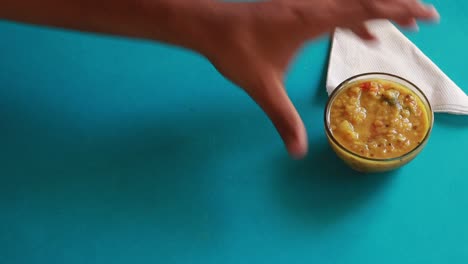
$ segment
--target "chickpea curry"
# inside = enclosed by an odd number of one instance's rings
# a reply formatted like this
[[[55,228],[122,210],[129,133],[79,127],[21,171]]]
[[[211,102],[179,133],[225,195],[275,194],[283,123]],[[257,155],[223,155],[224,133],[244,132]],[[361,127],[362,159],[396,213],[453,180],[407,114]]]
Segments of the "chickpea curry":
[[[337,95],[331,106],[330,115],[330,128],[334,137],[343,147],[356,154],[364,157],[376,159],[388,159],[402,156],[417,147],[425,138],[429,128],[429,121],[425,106],[419,97],[409,89],[402,85],[391,81],[372,79],[373,80],[358,81],[350,84]]]

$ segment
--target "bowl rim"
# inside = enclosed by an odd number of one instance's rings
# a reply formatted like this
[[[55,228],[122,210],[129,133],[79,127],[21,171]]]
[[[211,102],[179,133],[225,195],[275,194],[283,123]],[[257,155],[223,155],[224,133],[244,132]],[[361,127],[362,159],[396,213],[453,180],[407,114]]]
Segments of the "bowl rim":
[[[397,75],[389,73],[383,72],[368,72],[354,75],[346,79],[339,84],[335,88],[329,96],[326,105],[324,113],[324,120],[326,133],[329,139],[332,140],[335,145],[348,154],[352,156],[357,157],[364,160],[378,162],[389,162],[399,160],[411,155],[413,153],[422,147],[426,144],[432,132],[434,121],[434,112],[431,104],[424,92],[415,84],[407,79]],[[429,109],[427,114],[431,119],[425,136],[418,145],[409,151],[399,156],[390,158],[372,158],[360,155],[356,153],[349,150],[336,140],[332,133],[329,125],[328,118],[331,107],[331,103],[336,95],[344,88],[346,87],[345,84],[350,82],[355,79],[366,76],[371,76],[374,75],[382,75],[392,77],[403,81],[411,85],[415,89],[419,92],[418,97],[423,97],[421,98],[427,105]],[[401,83],[399,84],[407,86]]]

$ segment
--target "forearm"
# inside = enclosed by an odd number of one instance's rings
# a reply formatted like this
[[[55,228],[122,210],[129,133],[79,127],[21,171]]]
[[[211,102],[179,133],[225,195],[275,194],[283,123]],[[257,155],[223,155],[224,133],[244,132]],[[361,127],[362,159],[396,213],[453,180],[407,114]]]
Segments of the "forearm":
[[[194,1],[190,0],[44,0],[40,1],[22,0],[0,0],[0,19],[3,19],[32,24],[89,32],[155,40],[189,48],[200,49],[199,44],[193,40],[204,38],[205,32],[204,28],[211,13],[218,12],[215,1],[205,0]]]

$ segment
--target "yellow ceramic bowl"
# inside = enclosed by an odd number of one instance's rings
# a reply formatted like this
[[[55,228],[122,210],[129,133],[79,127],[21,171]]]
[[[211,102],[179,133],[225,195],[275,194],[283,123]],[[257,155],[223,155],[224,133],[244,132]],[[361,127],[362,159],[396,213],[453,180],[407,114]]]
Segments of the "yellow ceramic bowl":
[[[371,173],[389,171],[402,167],[414,159],[426,145],[431,133],[433,125],[434,115],[432,108],[427,98],[421,90],[415,85],[409,81],[395,75],[384,73],[366,73],[351,77],[340,84],[333,92],[330,96],[327,103],[325,113],[325,129],[329,144],[334,151],[344,162],[357,171]],[[393,82],[397,83],[413,92],[414,95],[418,97],[424,106],[427,114],[428,126],[424,139],[413,149],[400,156],[386,159],[371,158],[359,155],[344,147],[334,136],[330,126],[330,110],[333,105],[334,101],[337,97],[343,91],[352,83],[367,80],[380,80]]]

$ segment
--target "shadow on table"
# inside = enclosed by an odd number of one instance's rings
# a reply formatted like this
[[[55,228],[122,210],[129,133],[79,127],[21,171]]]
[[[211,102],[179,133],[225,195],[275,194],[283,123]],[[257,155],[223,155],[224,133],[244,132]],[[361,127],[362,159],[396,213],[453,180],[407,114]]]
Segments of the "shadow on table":
[[[459,127],[461,128],[468,127],[468,116],[464,115],[455,115],[443,113],[436,113],[435,116],[435,122],[442,125],[452,127]]]
[[[329,63],[331,44],[331,42],[329,42],[327,47],[326,50],[327,54],[324,63],[323,61],[323,66],[322,71],[320,75],[320,79],[318,84],[318,88],[315,88],[316,91],[313,99],[313,103],[322,105],[325,107],[326,103],[328,99],[328,95],[326,90],[327,74]]]
[[[311,129],[310,144],[308,157],[303,160],[295,161],[287,157],[282,156],[272,162],[276,170],[273,183],[273,193],[279,200],[280,205],[301,223],[307,226],[322,228],[344,219],[350,213],[362,207],[381,191],[398,172],[397,171],[380,174],[362,174],[352,170],[340,160],[330,148],[324,134],[320,137],[316,132],[323,129]],[[329,42],[327,49],[327,55],[323,64],[323,69],[312,99],[312,104],[317,104],[325,107],[328,97],[326,90],[326,84],[330,46]],[[319,118],[315,123],[321,125],[323,121],[323,115],[308,118]]]
[[[282,158],[277,162],[280,170],[275,184],[275,188],[277,195],[280,199],[281,204],[294,213],[300,221],[307,225],[312,225],[319,228],[331,225],[336,222],[345,219],[347,214],[363,206],[377,194],[397,173],[397,171],[378,174],[367,174],[359,173],[351,169],[340,160],[329,147],[327,141],[321,141],[311,142],[311,149],[309,155],[305,160],[297,161],[287,160]]]
[[[77,126],[72,114],[49,112],[44,108],[36,112],[18,106],[2,104],[0,121],[7,129],[0,130],[0,144],[2,148],[0,155],[0,207],[11,208],[23,213],[19,217],[31,225],[41,223],[46,230],[91,236],[124,232],[136,233],[146,230],[154,232],[146,234],[167,237],[168,241],[176,239],[182,243],[214,243],[226,232],[223,202],[212,198],[220,196],[212,192],[219,191],[216,173],[211,171],[218,160],[234,151],[241,151],[249,146],[256,147],[264,135],[252,133],[246,122],[258,123],[260,117],[265,122],[264,116],[257,111],[250,113],[204,113],[175,120],[162,121],[150,119],[143,120],[137,116],[107,124],[96,124],[97,128],[88,124],[86,128]],[[123,125],[119,122],[132,122]]]

